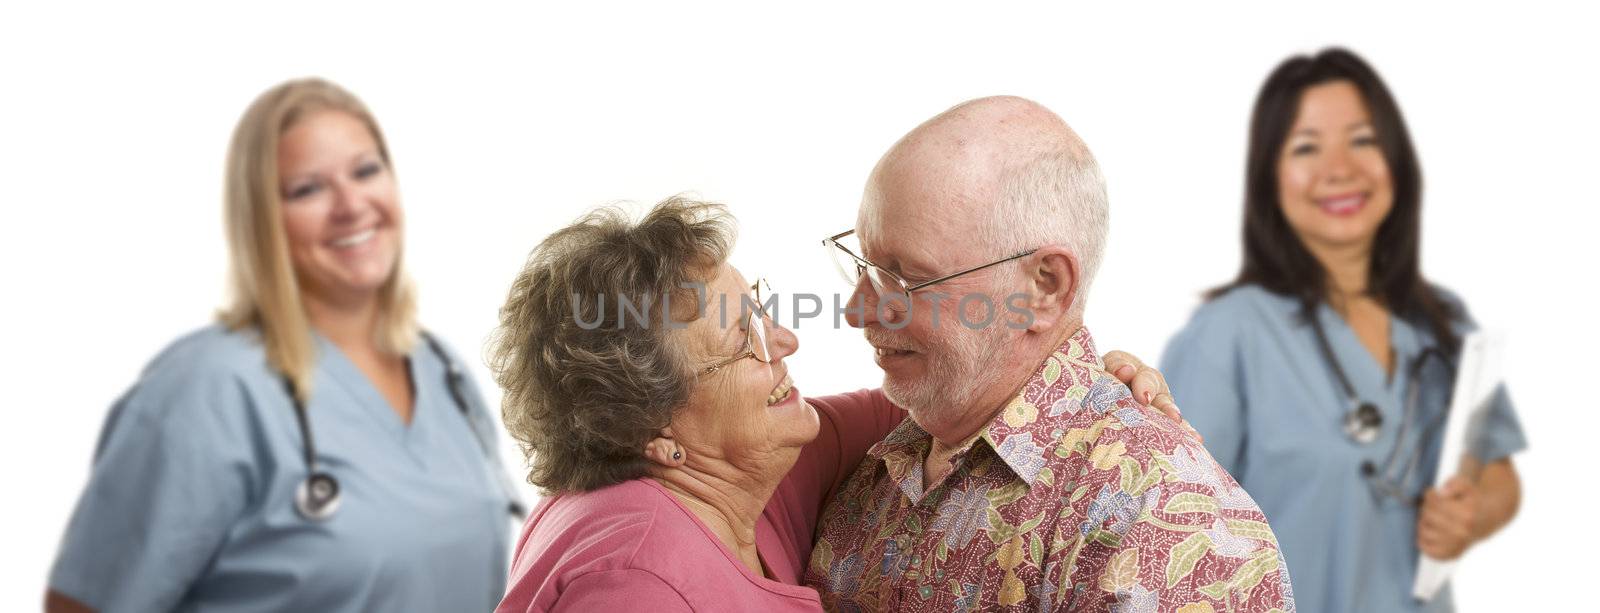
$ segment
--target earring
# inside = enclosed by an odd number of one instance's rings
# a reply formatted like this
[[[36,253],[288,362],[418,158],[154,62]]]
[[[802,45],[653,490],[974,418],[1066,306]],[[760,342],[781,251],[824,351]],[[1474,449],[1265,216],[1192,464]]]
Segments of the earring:
[[[672,459],[675,461],[682,459],[682,454],[681,450],[675,449],[672,454]]]

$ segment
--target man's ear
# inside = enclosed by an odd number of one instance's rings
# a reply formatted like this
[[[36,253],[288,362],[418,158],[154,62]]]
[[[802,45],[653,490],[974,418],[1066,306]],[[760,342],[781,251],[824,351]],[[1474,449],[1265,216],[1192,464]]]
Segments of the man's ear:
[[[1063,245],[1047,245],[1039,249],[1025,260],[1023,288],[1029,293],[1028,307],[1032,313],[1023,320],[1029,332],[1041,332],[1052,328],[1072,314],[1071,309],[1080,288],[1080,262],[1076,254]],[[1015,303],[1007,299],[1008,309]]]
[[[658,436],[646,443],[644,450],[645,457],[658,465],[668,467],[677,467],[682,465],[686,458],[686,453],[674,439],[670,426],[661,430]]]

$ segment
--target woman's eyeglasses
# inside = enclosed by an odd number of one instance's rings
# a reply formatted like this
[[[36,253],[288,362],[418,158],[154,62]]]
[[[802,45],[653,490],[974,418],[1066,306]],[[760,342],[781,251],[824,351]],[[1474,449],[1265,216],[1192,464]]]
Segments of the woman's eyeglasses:
[[[763,295],[772,295],[772,291],[766,280],[763,278],[758,280],[751,286],[754,302],[750,307],[748,313],[744,315],[744,327],[746,334],[744,349],[741,353],[717,362],[702,369],[701,375],[708,375],[736,362],[748,358],[753,358],[763,363],[770,363],[771,355],[767,342],[766,327],[767,315],[764,310]],[[741,304],[740,309],[744,309],[746,305]]]

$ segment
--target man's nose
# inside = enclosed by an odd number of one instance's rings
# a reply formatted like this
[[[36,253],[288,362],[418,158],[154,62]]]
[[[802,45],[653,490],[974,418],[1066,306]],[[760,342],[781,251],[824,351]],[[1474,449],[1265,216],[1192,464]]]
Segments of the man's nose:
[[[864,328],[871,324],[877,323],[877,294],[866,274],[861,274],[845,306],[847,323],[854,328]]]

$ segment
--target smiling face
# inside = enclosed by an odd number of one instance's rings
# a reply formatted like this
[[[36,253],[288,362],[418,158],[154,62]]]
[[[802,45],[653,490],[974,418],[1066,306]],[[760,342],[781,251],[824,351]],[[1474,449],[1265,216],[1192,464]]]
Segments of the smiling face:
[[[1280,207],[1290,227],[1312,252],[1356,246],[1370,248],[1381,224],[1393,208],[1394,196],[1389,170],[1367,108],[1357,87],[1349,81],[1335,81],[1307,88],[1302,95],[1293,126],[1280,152],[1277,168]]]
[[[277,162],[284,225],[292,264],[304,293],[326,301],[359,301],[373,298],[394,273],[399,257],[402,220],[395,181],[371,131],[361,120],[348,113],[330,110],[310,113],[285,130],[279,139]]]
[[[767,318],[757,318],[758,325],[765,325],[769,362],[747,357],[729,362],[709,374],[700,374],[687,407],[675,414],[672,427],[676,437],[699,454],[732,459],[751,458],[781,451],[794,452],[817,436],[819,425],[817,414],[792,383],[786,359],[799,348],[795,334]],[[722,264],[717,277],[706,283],[706,313],[680,332],[698,372],[704,368],[744,354],[750,346],[741,298],[750,295],[751,283],[730,265]],[[718,313],[722,304],[727,304],[727,313]]]
[[[1004,264],[955,278],[913,293],[908,314],[889,309],[865,276],[856,284],[849,305],[864,305],[864,312],[847,312],[849,324],[862,329],[884,374],[883,389],[892,402],[905,409],[927,430],[961,420],[992,377],[981,376],[985,369],[1004,369],[997,355],[1020,334],[1004,324],[1009,265]],[[864,257],[915,285],[998,258],[978,237],[982,221],[975,208],[997,197],[990,188],[998,183],[989,177],[991,151],[974,147],[954,151],[908,146],[886,157],[869,181],[858,217],[856,234]],[[972,296],[962,311],[962,299]],[[994,311],[984,308],[985,299]]]

